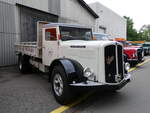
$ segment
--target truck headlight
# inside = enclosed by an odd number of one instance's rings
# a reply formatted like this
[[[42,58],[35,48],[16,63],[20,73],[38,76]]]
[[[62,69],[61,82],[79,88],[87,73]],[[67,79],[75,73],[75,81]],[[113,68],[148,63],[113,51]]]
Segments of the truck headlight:
[[[88,78],[90,80],[95,80],[95,78],[93,70],[92,70],[89,68],[85,68],[84,71],[84,77]]]
[[[125,63],[125,69],[127,72],[130,68],[130,64],[129,63]]]

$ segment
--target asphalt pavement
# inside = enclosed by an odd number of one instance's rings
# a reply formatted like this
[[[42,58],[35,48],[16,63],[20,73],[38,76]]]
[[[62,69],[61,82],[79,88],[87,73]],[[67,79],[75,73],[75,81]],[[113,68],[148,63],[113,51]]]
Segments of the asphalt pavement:
[[[46,74],[40,73],[35,72],[35,73],[23,75],[18,71],[17,67],[13,66],[14,67],[6,67],[0,68],[0,113],[49,113],[56,109],[57,109],[62,106],[56,102],[52,94],[50,87],[50,83],[48,83],[48,79]],[[109,92],[95,91],[95,93],[91,95],[83,101],[76,105],[72,107],[68,107],[63,113],[150,113],[150,62],[140,66],[135,70],[131,72],[132,76],[132,81],[119,91],[115,92]]]
[[[50,88],[50,84],[48,81],[47,76],[42,73],[37,73],[37,72],[30,74],[21,74],[17,68],[18,67],[6,67],[4,68],[0,68],[0,113],[48,113],[54,109],[60,106],[55,100],[53,96]]]

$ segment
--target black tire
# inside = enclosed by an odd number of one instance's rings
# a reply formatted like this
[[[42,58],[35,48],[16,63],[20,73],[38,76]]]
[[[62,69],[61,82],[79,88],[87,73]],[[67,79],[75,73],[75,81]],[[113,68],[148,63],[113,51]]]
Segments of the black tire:
[[[109,89],[111,90],[107,90],[106,92],[111,93],[118,93],[119,91],[119,89]]]
[[[71,100],[72,96],[70,88],[67,82],[67,77],[65,72],[61,65],[58,65],[54,67],[51,75],[51,85],[53,94],[57,102],[63,105],[64,105],[68,104]],[[61,80],[60,81],[57,79],[59,76]],[[55,80],[58,80],[59,82],[56,83]],[[58,89],[59,87],[59,91],[55,91],[58,90],[57,87]],[[61,81],[63,82],[60,82]],[[60,88],[61,87],[63,88]]]
[[[20,72],[24,74],[27,73],[31,72],[32,67],[31,66],[29,62],[29,57],[26,55],[19,55],[18,60],[18,67]]]

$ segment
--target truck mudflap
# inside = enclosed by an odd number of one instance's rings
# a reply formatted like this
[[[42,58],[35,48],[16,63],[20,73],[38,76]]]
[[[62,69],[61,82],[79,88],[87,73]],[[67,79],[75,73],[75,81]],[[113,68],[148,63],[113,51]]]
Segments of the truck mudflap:
[[[91,81],[88,81],[88,80],[85,82],[78,83],[70,84],[70,86],[79,87],[109,87],[107,88],[111,87],[109,88],[115,88],[120,89],[126,85],[127,83],[131,81],[131,75],[130,74],[126,74],[124,79],[119,83],[103,83]]]

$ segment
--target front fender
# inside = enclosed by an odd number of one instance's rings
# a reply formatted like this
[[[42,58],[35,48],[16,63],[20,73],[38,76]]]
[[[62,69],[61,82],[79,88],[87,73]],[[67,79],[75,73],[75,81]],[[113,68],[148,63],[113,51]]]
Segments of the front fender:
[[[56,65],[61,65],[63,68],[66,74],[67,78],[68,84],[72,84],[73,82],[78,83],[83,82],[87,80],[88,79],[83,76],[83,71],[84,69],[80,63],[74,60],[65,58],[63,59],[58,59],[53,62],[51,68],[51,70],[53,66],[54,67]],[[52,72],[52,71],[53,70],[49,71]]]

